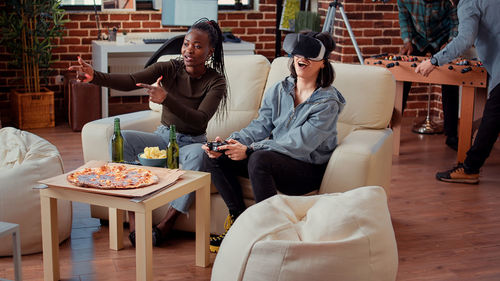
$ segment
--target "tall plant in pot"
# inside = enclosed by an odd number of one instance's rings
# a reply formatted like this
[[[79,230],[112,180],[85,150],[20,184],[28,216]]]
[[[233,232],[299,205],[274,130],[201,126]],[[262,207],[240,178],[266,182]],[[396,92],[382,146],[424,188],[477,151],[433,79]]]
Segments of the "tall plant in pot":
[[[24,117],[35,120],[44,118],[47,112],[52,115],[50,119],[53,125],[53,91],[50,97],[42,93],[51,91],[40,86],[47,83],[47,78],[43,84],[42,79],[47,73],[52,62],[52,52],[54,40],[63,36],[64,32],[64,25],[68,20],[64,19],[65,11],[60,8],[60,0],[5,0],[5,8],[0,13],[0,21],[1,31],[0,44],[4,46],[11,58],[9,63],[16,69],[22,69],[23,74],[24,88],[15,90],[13,97],[13,111],[17,114],[19,127],[23,127],[20,121],[27,121]],[[40,95],[29,96],[30,101],[26,102],[29,98],[19,93],[36,93]],[[24,126],[26,128],[40,127],[40,125],[33,124]],[[39,113],[44,116],[28,116],[33,113]]]
[[[23,70],[24,78],[24,88],[28,91],[40,92],[40,72],[47,69],[52,61],[52,51],[54,38],[62,37],[64,30],[64,25],[68,20],[64,19],[65,11],[60,8],[60,0],[6,0],[6,9],[2,10],[0,14],[0,22],[2,29],[2,35],[0,42],[11,55],[12,59],[10,63],[15,67]]]

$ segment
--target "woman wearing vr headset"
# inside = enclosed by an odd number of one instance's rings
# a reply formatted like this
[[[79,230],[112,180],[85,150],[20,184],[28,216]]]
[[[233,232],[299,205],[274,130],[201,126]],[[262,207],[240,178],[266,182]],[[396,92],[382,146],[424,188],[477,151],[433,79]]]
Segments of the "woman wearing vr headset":
[[[230,213],[226,222],[226,232],[235,220],[246,208],[243,199],[242,190],[236,176],[244,176],[249,178],[252,184],[255,201],[259,202],[274,195],[279,191],[288,195],[303,195],[319,188],[329,159],[337,144],[337,118],[345,103],[343,96],[331,85],[335,76],[333,68],[327,58],[336,46],[329,33],[310,32],[298,34],[288,34],[284,41],[284,50],[291,55],[290,64],[291,75],[276,84],[266,91],[258,116],[245,128],[232,134],[226,141],[226,145],[219,146],[216,152],[206,145],[202,146],[206,153],[204,164],[207,172],[211,173],[213,182],[226,204]],[[216,252],[226,233],[210,238],[210,250]],[[215,140],[221,142],[220,138]]]

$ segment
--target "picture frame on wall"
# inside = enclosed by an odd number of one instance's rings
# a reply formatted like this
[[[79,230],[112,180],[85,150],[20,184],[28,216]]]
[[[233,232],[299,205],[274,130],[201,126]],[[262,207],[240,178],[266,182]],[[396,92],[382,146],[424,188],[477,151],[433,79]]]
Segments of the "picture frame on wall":
[[[300,9],[301,0],[285,0],[283,6],[282,14],[281,16],[279,29],[285,31],[295,31],[295,19],[296,13],[301,10]]]
[[[136,5],[135,0],[102,0],[101,10],[104,11],[135,11],[136,9]]]

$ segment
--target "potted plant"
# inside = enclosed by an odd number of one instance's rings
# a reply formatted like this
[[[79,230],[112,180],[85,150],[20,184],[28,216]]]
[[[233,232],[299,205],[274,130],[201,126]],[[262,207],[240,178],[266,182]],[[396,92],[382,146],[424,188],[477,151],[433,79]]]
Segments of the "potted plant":
[[[41,76],[46,78],[52,59],[53,40],[62,37],[64,30],[64,25],[68,20],[64,19],[65,11],[60,8],[60,0],[6,0],[5,7],[0,13],[0,22],[2,34],[0,38],[0,44],[4,46],[11,59],[9,63],[16,69],[22,69],[23,74],[24,88],[20,89],[14,89],[12,100],[14,113],[17,113],[19,128],[23,127],[21,123],[26,120],[24,128],[29,128],[44,126],[35,124],[27,124],[39,121],[48,115],[49,125],[53,124],[53,92],[41,86],[42,82]],[[33,114],[42,114],[39,116],[30,116]],[[44,79],[45,85],[48,79]],[[48,91],[49,95],[45,95]]]

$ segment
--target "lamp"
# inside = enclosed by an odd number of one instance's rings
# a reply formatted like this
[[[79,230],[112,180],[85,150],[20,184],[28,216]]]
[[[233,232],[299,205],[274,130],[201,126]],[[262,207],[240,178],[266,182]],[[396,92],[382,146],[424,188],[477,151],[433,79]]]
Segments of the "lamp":
[[[437,124],[431,120],[430,115],[430,105],[431,93],[429,93],[428,96],[427,108],[427,112],[426,116],[423,121],[416,121],[412,129],[413,132],[421,134],[432,134],[441,133],[443,132],[443,128],[441,125]]]

